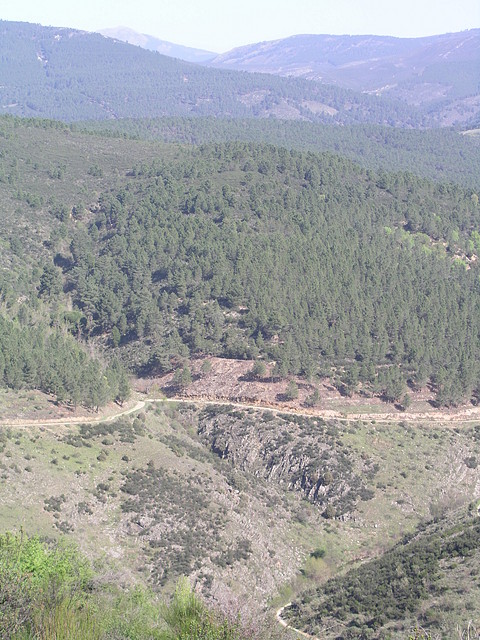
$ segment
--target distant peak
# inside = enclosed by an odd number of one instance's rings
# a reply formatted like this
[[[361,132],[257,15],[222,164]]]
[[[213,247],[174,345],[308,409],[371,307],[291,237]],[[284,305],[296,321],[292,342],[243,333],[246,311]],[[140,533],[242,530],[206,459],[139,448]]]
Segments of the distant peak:
[[[204,63],[214,59],[218,55],[213,52],[194,48],[174,43],[160,39],[155,36],[147,34],[139,33],[129,27],[120,26],[111,28],[102,29],[97,32],[104,36],[123,41],[152,51],[156,51],[164,55],[181,59],[189,62]]]

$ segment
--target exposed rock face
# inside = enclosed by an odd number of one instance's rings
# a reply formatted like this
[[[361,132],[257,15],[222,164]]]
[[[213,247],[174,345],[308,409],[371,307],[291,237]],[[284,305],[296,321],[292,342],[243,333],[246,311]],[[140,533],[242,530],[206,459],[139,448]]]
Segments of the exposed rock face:
[[[200,441],[197,433],[199,421],[211,414],[187,407],[168,417],[170,422],[152,430],[149,444],[153,457],[148,463],[130,468],[123,473],[119,494],[122,517],[122,530],[139,545],[144,568],[148,570],[149,580],[155,588],[169,587],[180,575],[187,575],[203,596],[226,612],[241,611],[242,617],[257,616],[280,587],[293,579],[304,561],[309,545],[297,535],[300,518],[307,541],[325,523],[318,509],[305,503],[301,493],[287,493],[288,486],[279,482],[271,482],[242,469],[233,466],[219,448],[216,455]],[[164,445],[163,453],[155,456],[153,452],[160,445]],[[256,464],[253,455],[250,464]]]
[[[334,423],[327,424],[322,420],[317,420],[285,415],[274,415],[268,412],[261,414],[238,412],[227,414],[225,408],[212,407],[203,411],[199,417],[199,433],[203,441],[221,458],[230,460],[234,467],[300,493],[310,501],[322,508],[329,506],[325,513],[328,517],[351,514],[359,498],[368,499],[370,493],[365,484],[375,476],[376,469],[368,457],[358,459],[343,445],[338,437],[340,427]]]

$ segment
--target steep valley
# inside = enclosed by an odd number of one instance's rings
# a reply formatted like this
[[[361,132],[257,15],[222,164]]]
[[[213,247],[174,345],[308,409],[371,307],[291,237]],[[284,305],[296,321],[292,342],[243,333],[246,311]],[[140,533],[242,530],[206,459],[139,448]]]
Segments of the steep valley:
[[[480,497],[480,428],[472,425],[449,430],[438,426],[356,422],[346,423],[252,409],[243,411],[219,405],[200,408],[188,403],[148,403],[145,410],[107,423],[48,427],[1,428],[0,522],[4,531],[21,526],[24,531],[56,538],[61,534],[75,541],[107,577],[113,575],[119,584],[143,583],[169,593],[179,576],[186,575],[208,601],[226,611],[241,611],[244,620],[273,619],[274,609],[308,586],[322,584],[325,580],[384,552],[403,535],[414,531],[418,524]]]

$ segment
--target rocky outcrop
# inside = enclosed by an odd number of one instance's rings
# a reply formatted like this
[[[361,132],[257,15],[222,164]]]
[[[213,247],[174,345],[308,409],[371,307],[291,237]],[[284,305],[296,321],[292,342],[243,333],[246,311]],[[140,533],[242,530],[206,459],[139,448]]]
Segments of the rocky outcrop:
[[[333,422],[327,424],[324,420],[281,414],[236,411],[228,413],[221,407],[208,407],[200,414],[198,424],[199,435],[215,454],[230,461],[235,468],[300,493],[311,502],[324,509],[327,517],[346,515],[353,511],[358,500],[371,498],[367,483],[375,476],[376,468],[368,457],[360,457],[343,444],[338,436],[342,427]]]

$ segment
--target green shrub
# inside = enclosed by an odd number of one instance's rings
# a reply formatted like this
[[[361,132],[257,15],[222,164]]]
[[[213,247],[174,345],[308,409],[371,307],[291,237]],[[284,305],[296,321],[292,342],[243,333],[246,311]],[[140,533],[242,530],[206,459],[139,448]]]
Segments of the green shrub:
[[[28,537],[21,533],[0,535],[0,639],[5,640],[242,640],[246,637],[237,622],[231,623],[210,611],[193,592],[187,579],[181,579],[169,604],[160,605],[149,591],[138,587],[125,593],[115,585],[103,585],[102,590],[93,590],[93,574],[86,560],[82,558],[74,547],[63,542],[48,544],[35,537]]]
[[[73,546],[62,543],[54,546],[48,546],[36,537],[29,538],[21,533],[14,535],[8,533],[0,536],[0,638],[13,638],[21,631],[25,638],[35,637],[74,639],[74,635],[40,635],[37,629],[38,625],[43,626],[44,615],[54,616],[57,608],[62,606],[68,599],[72,607],[75,594],[85,589],[91,577],[88,565],[79,555]],[[44,625],[55,624],[50,616]]]
[[[209,611],[193,592],[187,579],[182,579],[178,583],[172,602],[163,610],[163,616],[175,640],[208,640],[239,640],[244,637],[238,623],[230,623],[221,617],[217,617]]]

